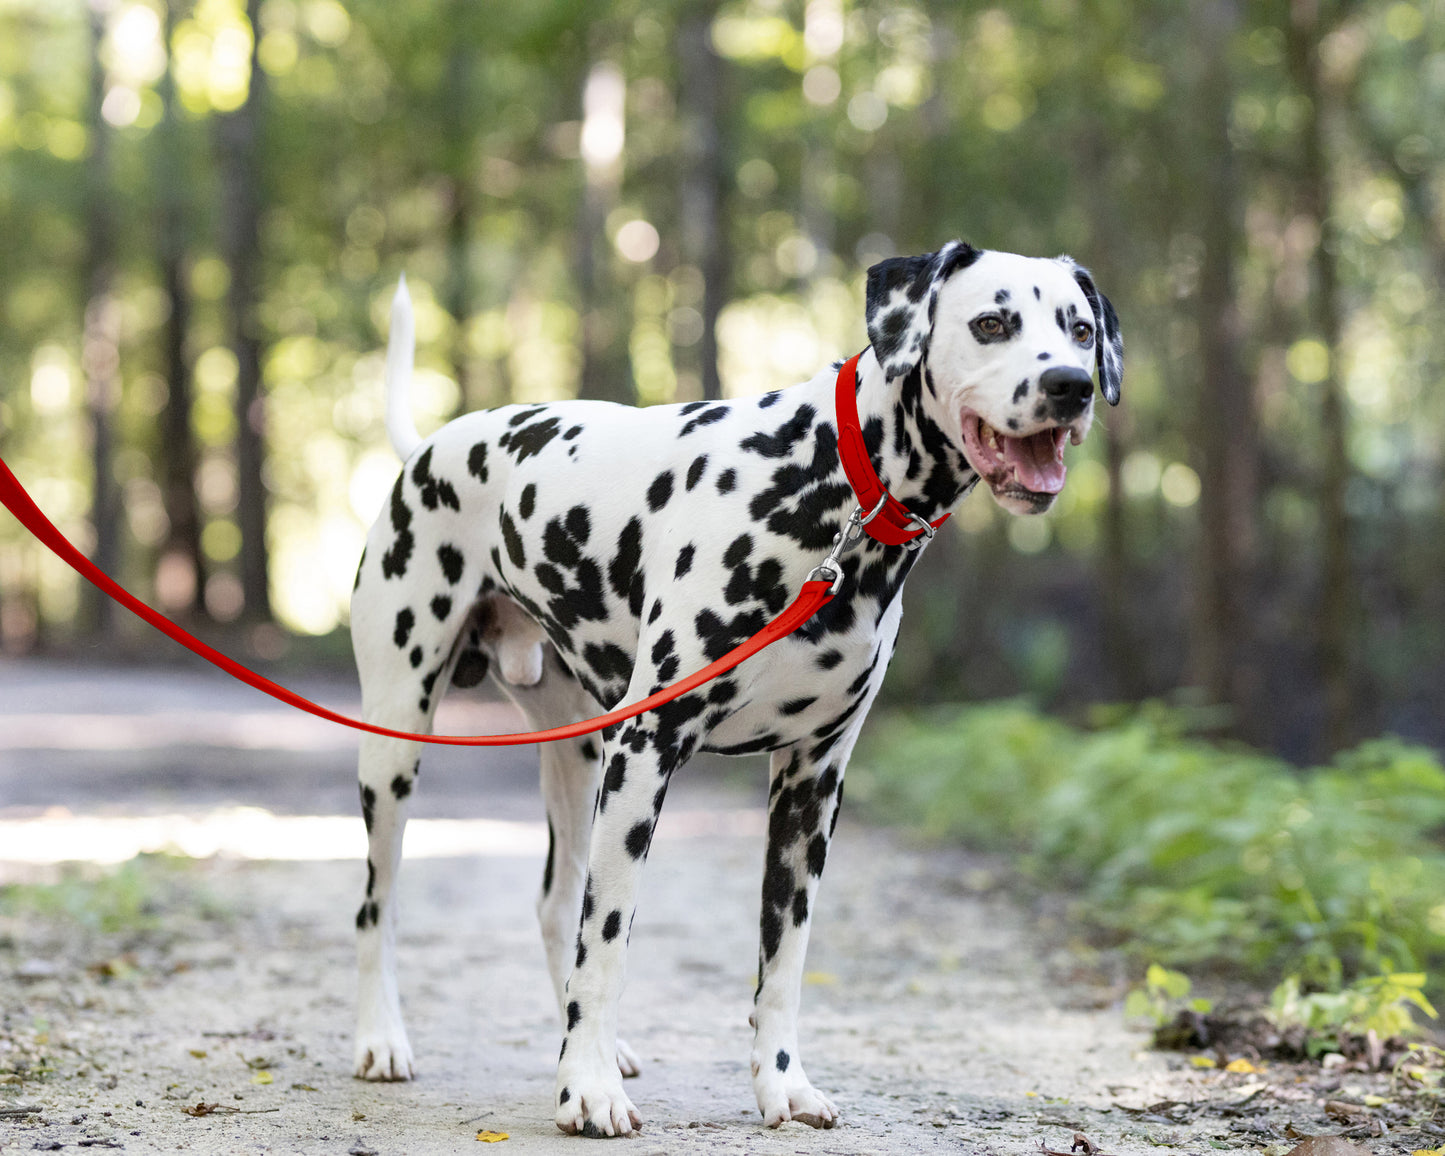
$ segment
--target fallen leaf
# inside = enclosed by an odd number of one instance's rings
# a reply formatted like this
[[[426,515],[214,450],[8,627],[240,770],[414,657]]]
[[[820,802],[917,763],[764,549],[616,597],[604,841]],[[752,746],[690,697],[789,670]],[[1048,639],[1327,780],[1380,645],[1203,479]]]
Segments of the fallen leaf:
[[[188,1054],[197,1059],[202,1059],[207,1058],[208,1052],[203,1049],[190,1049]]]
[[[1377,1095],[1366,1095],[1361,1098],[1365,1106],[1373,1108],[1377,1108],[1384,1105],[1388,1102],[1387,1098]]]
[[[823,986],[834,985],[838,984],[838,977],[832,973],[821,971],[809,971],[804,974],[803,982],[808,985]]]
[[[1370,1149],[1333,1135],[1322,1135],[1306,1139],[1290,1151],[1286,1156],[1369,1156]]]
[[[293,1083],[291,1086],[291,1090],[295,1090],[309,1092],[314,1092],[319,1090],[311,1085],[303,1083]]]
[[[1445,1156],[1445,1145],[1434,1149],[1417,1149],[1412,1152],[1410,1156]]]
[[[268,1085],[273,1083],[274,1078],[271,1072],[263,1069],[255,1072],[251,1078],[251,1083],[259,1085]]]
[[[181,1109],[186,1114],[193,1117],[204,1117],[210,1115],[218,1110],[220,1104],[214,1103],[199,1102],[193,1106]]]
[[[1193,1067],[1201,1069],[1213,1069],[1217,1067],[1217,1063],[1212,1057],[1201,1055],[1195,1055],[1190,1057],[1190,1062]]]
[[[499,1132],[484,1130],[477,1132],[476,1140],[481,1142],[492,1143],[508,1140],[510,1134],[503,1132]]]
[[[1257,1073],[1261,1070],[1255,1066],[1251,1061],[1246,1058],[1241,1057],[1233,1060],[1226,1064],[1224,1068],[1225,1072],[1252,1074]]]

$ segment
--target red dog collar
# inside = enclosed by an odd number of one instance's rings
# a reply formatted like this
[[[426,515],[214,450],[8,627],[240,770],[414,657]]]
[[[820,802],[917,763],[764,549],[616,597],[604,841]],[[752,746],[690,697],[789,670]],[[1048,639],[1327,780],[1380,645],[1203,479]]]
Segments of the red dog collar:
[[[835,403],[839,454],[847,478],[860,506],[867,516],[862,526],[870,537],[886,545],[911,544],[924,535],[931,538],[933,533],[950,515],[946,513],[931,524],[911,511],[889,493],[874,469],[863,438],[857,406],[857,366],[861,353],[844,363],[838,372]]]

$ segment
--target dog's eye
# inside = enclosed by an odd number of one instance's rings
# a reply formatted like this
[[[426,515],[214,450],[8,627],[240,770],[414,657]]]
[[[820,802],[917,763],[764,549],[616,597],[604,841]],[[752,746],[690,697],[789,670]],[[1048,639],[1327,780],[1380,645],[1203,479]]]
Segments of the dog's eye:
[[[977,325],[980,332],[984,335],[990,337],[996,337],[1004,334],[1005,328],[1002,319],[996,316],[990,315],[979,318]]]
[[[1080,321],[1073,326],[1073,335],[1076,342],[1082,345],[1086,345],[1090,343],[1093,335],[1093,327],[1086,322]]]

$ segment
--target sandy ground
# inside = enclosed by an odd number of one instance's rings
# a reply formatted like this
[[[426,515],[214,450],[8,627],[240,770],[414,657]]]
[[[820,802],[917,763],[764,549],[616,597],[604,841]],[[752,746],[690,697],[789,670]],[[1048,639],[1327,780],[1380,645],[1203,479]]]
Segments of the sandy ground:
[[[359,853],[344,859],[282,821],[300,816],[348,816],[359,841],[349,736],[298,722],[244,689],[194,674],[86,674],[60,667],[0,663],[0,826],[19,848],[24,819],[52,822],[58,847],[77,816],[130,832],[139,817],[202,820],[236,804],[265,809],[254,823],[276,836],[243,852],[267,858],[218,857],[147,871],[149,915],[111,932],[35,915],[0,914],[0,1153],[116,1146],[130,1151],[448,1153],[475,1149],[479,1132],[506,1133],[508,1150],[571,1152],[589,1141],[562,1137],[551,1121],[552,1076],[560,1033],[532,908],[545,846],[532,752],[433,752],[424,763],[416,814],[462,821],[460,843],[436,843],[402,870],[401,985],[420,1077],[410,1084],[368,1085],[349,1075],[355,983],[351,926],[365,876]],[[838,1129],[761,1128],[747,1073],[762,864],[763,764],[747,762],[690,771],[675,783],[650,857],[633,937],[621,1022],[645,1069],[628,1087],[646,1122],[628,1151],[786,1153],[1036,1152],[1039,1141],[1067,1150],[1077,1129],[1109,1153],[1141,1153],[1161,1144],[1196,1153],[1244,1144],[1223,1122],[1182,1131],[1160,1116],[1147,1123],[1125,1109],[1167,1100],[1249,1095],[1246,1078],[1190,1071],[1181,1059],[1144,1051],[1144,1036],[1125,1027],[1113,989],[1058,942],[1063,932],[997,884],[999,865],[958,852],[914,847],[896,833],[841,823],[817,908],[804,1001],[802,1047],[810,1076],[843,1110]],[[55,868],[17,862],[0,841],[0,880],[54,876]],[[473,704],[450,717],[455,730],[501,709]],[[347,707],[346,686],[306,686]]]

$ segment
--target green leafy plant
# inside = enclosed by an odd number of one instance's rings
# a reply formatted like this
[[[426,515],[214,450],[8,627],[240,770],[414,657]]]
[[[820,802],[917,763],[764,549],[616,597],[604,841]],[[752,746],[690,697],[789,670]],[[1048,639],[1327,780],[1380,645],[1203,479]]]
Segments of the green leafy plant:
[[[1314,1055],[1338,1049],[1343,1035],[1362,1035],[1373,1031],[1379,1039],[1419,1034],[1421,1030],[1410,1009],[1416,1008],[1432,1019],[1438,1014],[1423,992],[1427,977],[1422,973],[1384,973],[1359,979],[1338,991],[1303,992],[1298,975],[1290,975],[1276,987],[1271,998],[1271,1018],[1281,1027],[1300,1026],[1308,1030],[1307,1049]]]
[[[1204,1015],[1212,1011],[1212,1001],[1200,998],[1189,999],[1192,983],[1188,976],[1152,962],[1146,971],[1144,984],[1130,991],[1126,999],[1124,1013],[1129,1019],[1150,1021],[1156,1027],[1169,1021],[1181,1010],[1190,1010]]]
[[[1017,701],[889,715],[872,731],[850,770],[850,793],[881,819],[915,825],[929,836],[1012,853],[1024,872],[1078,889],[1078,917],[1140,959],[1176,969],[1223,965],[1261,977],[1297,974],[1305,986],[1337,991],[1354,976],[1430,970],[1445,957],[1445,855],[1435,835],[1445,820],[1445,769],[1431,752],[1392,740],[1375,740],[1340,755],[1329,765],[1302,770],[1239,745],[1204,741],[1192,732],[1204,719],[1155,704],[1132,710],[1114,709],[1092,730],[1066,725]]]

